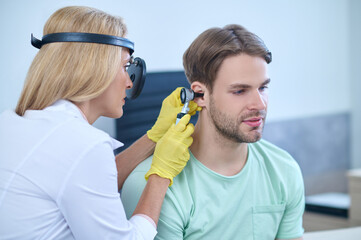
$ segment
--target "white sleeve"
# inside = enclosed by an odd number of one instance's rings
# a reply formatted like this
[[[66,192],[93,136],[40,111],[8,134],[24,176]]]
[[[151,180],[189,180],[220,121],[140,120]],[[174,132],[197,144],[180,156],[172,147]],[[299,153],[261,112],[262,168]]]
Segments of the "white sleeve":
[[[110,143],[104,142],[104,143],[93,145],[81,155],[79,159],[74,159],[74,164],[65,177],[64,183],[59,193],[57,200],[58,205],[66,220],[73,234],[76,239],[153,239],[157,232],[153,225],[146,219],[140,216],[133,217],[128,221],[118,192],[117,177],[117,172],[114,155]]]

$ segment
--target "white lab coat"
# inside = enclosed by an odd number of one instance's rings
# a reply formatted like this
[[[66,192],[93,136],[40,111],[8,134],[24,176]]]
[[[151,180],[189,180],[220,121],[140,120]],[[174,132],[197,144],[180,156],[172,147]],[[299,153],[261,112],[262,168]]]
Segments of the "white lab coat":
[[[61,100],[43,110],[28,110],[22,118],[11,111],[6,111],[0,115],[0,239],[138,239],[153,239],[156,233],[154,226],[146,219],[140,216],[134,216],[128,222],[119,195],[117,187],[117,172],[113,150],[121,146],[121,143],[113,139],[107,134],[91,126],[83,117],[79,109],[69,101]]]

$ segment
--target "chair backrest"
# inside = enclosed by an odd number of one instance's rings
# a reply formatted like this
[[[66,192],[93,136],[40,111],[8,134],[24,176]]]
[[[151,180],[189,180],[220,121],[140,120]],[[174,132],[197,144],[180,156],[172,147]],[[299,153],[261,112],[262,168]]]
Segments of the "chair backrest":
[[[120,148],[120,152],[129,146],[140,137],[146,133],[154,124],[158,116],[163,99],[165,98],[178,87],[185,87],[189,88],[189,84],[183,71],[176,71],[172,72],[159,72],[147,73],[145,83],[141,94],[134,100],[126,100],[126,104],[123,108],[125,114],[121,118],[116,120],[116,138],[120,141],[124,143],[124,147]],[[193,116],[191,122],[195,123],[197,119],[197,116]]]

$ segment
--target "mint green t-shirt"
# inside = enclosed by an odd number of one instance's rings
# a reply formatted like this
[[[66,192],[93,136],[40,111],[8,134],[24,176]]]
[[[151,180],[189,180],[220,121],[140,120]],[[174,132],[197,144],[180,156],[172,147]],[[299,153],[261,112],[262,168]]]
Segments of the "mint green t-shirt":
[[[302,175],[299,167],[295,160],[286,152],[263,139],[255,143],[248,144],[248,157],[244,168],[237,174],[233,176],[223,176],[207,168],[192,155],[184,170],[174,179],[174,183],[168,190],[163,204],[157,229],[158,233],[155,239],[173,240],[184,239],[191,240],[208,239],[224,239],[269,240],[277,238],[288,239],[301,237],[304,231],[302,227],[302,217],[304,210],[304,188]],[[150,167],[152,158],[150,157],[138,166],[127,179],[122,190],[121,198],[128,218],[132,215],[146,183],[144,176]]]

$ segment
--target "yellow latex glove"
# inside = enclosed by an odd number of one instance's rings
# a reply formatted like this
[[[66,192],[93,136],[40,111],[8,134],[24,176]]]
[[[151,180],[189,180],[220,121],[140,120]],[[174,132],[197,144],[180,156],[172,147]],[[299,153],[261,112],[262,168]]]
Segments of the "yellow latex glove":
[[[147,181],[150,175],[155,174],[163,178],[171,179],[170,187],[173,183],[173,178],[179,174],[183,169],[189,160],[190,156],[188,149],[191,145],[193,141],[192,135],[194,131],[194,126],[192,123],[188,124],[190,119],[190,114],[185,114],[176,126],[173,122],[173,124],[170,128],[158,142],[156,146],[150,170],[146,173],[145,178]]]
[[[182,109],[183,105],[180,99],[180,92],[182,88],[181,86],[175,90],[167,97],[163,101],[161,110],[156,122],[151,129],[147,131],[147,135],[149,139],[150,139],[154,142],[158,142],[158,141],[176,121],[177,115]],[[202,108],[197,105],[194,101],[190,101],[189,106],[189,110],[188,114],[193,115],[198,111],[200,111]]]

